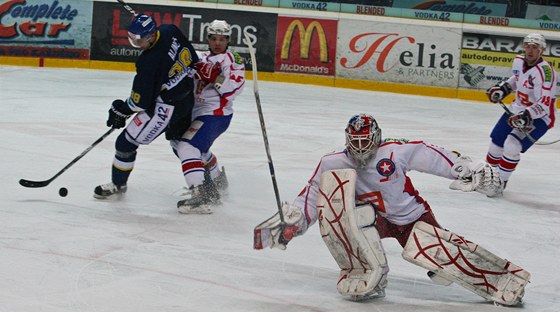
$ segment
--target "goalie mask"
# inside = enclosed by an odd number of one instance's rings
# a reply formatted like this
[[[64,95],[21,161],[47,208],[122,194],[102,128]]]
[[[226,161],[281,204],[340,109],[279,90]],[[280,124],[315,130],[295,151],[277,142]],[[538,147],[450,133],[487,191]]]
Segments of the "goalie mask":
[[[134,17],[128,29],[128,39],[131,45],[136,48],[146,49],[151,44],[150,37],[157,32],[157,26],[154,20],[149,16],[144,14],[140,14]]]
[[[381,130],[373,116],[366,114],[360,114],[352,117],[349,121],[345,131],[346,133],[346,147],[349,153],[354,159],[360,167],[365,167],[370,159],[374,157],[381,142]]]

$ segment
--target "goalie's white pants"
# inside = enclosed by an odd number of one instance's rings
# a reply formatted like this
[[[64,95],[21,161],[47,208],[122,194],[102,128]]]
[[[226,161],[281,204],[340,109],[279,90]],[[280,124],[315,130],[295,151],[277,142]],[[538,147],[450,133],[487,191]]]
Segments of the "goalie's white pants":
[[[320,194],[317,205],[321,235],[331,254],[339,265],[340,271],[337,287],[339,293],[353,300],[361,300],[384,295],[384,289],[387,284],[387,276],[389,269],[378,231],[373,225],[375,218],[375,211],[371,205],[364,205],[356,207],[354,202],[356,173],[351,169],[327,171],[321,176],[320,185]]]
[[[505,305],[515,305],[521,302],[524,293],[524,289],[530,278],[530,273],[507,260],[498,257],[480,246],[461,237],[451,232],[435,227],[423,222],[417,222],[402,253],[404,259],[436,273],[445,279],[456,283],[488,300]]]

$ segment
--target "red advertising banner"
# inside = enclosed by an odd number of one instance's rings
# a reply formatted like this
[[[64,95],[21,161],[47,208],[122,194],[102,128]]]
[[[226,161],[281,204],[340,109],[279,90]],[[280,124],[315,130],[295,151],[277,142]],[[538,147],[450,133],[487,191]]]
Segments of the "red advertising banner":
[[[278,16],[276,44],[275,71],[280,72],[308,74],[328,76],[334,76],[335,72],[336,52],[337,24],[337,20],[331,20]]]

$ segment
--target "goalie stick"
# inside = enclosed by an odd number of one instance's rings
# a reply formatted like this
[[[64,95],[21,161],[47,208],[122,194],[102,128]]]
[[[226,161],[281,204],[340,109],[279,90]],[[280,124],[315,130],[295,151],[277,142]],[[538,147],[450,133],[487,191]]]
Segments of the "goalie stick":
[[[539,142],[532,137],[528,132],[521,130],[527,137],[530,141],[536,145],[547,145],[556,144],[554,143],[560,142],[560,139],[554,140],[556,141],[544,142]],[[514,115],[512,111],[501,101],[497,102],[500,104],[505,111],[508,116],[512,116]]]
[[[54,180],[68,169],[95,147],[98,144],[111,134],[115,129],[111,128],[99,138],[89,146],[79,155],[69,163],[62,169],[51,178],[47,180],[41,181],[34,181],[23,179],[19,179],[19,184],[25,187],[34,188],[44,187],[50,184]]]
[[[254,49],[250,38],[247,32],[244,32],[244,37],[249,49],[251,60],[252,65],[253,81],[253,90],[260,122],[261,129],[263,137],[266,153],[267,153],[269,169],[274,189],[278,212],[280,218],[281,224],[284,224],[285,222],[282,210],[278,187],[277,183],[272,159],[269,147],[264,118],[261,106],[260,98],[258,89],[257,66],[256,58]],[[264,223],[269,220],[266,220]]]

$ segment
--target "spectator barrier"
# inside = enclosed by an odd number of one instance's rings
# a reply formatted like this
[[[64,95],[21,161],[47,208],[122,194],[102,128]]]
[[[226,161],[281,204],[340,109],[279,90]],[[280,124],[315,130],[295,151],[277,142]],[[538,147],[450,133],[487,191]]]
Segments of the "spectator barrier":
[[[138,1],[129,3],[135,10],[152,15],[158,24],[169,23],[177,25],[198,49],[206,49],[205,28],[213,19],[226,19],[233,27],[230,48],[241,54],[251,69],[247,45],[242,34],[247,31],[255,48],[261,79],[413,94],[485,100],[484,89],[511,75],[511,62],[516,55],[522,52],[522,37],[531,32],[541,32],[547,39],[546,57],[558,72],[560,68],[560,33],[548,30],[486,25],[464,22],[471,14],[449,13],[449,21],[431,20],[429,10],[400,9],[426,13],[427,19],[392,17],[381,14],[363,14],[315,10],[300,10],[252,5],[227,4],[222,0],[211,2],[171,1]],[[134,62],[139,52],[128,44],[126,28],[132,16],[115,1],[51,0],[7,0],[0,3],[0,64],[127,70],[134,70]],[[388,12],[396,7],[373,7],[368,9],[356,4],[354,9],[361,7],[371,13]],[[456,14],[462,15],[463,22],[451,22]],[[346,3],[326,3],[326,5],[337,4],[342,8]],[[478,20],[492,17],[478,15]]]

